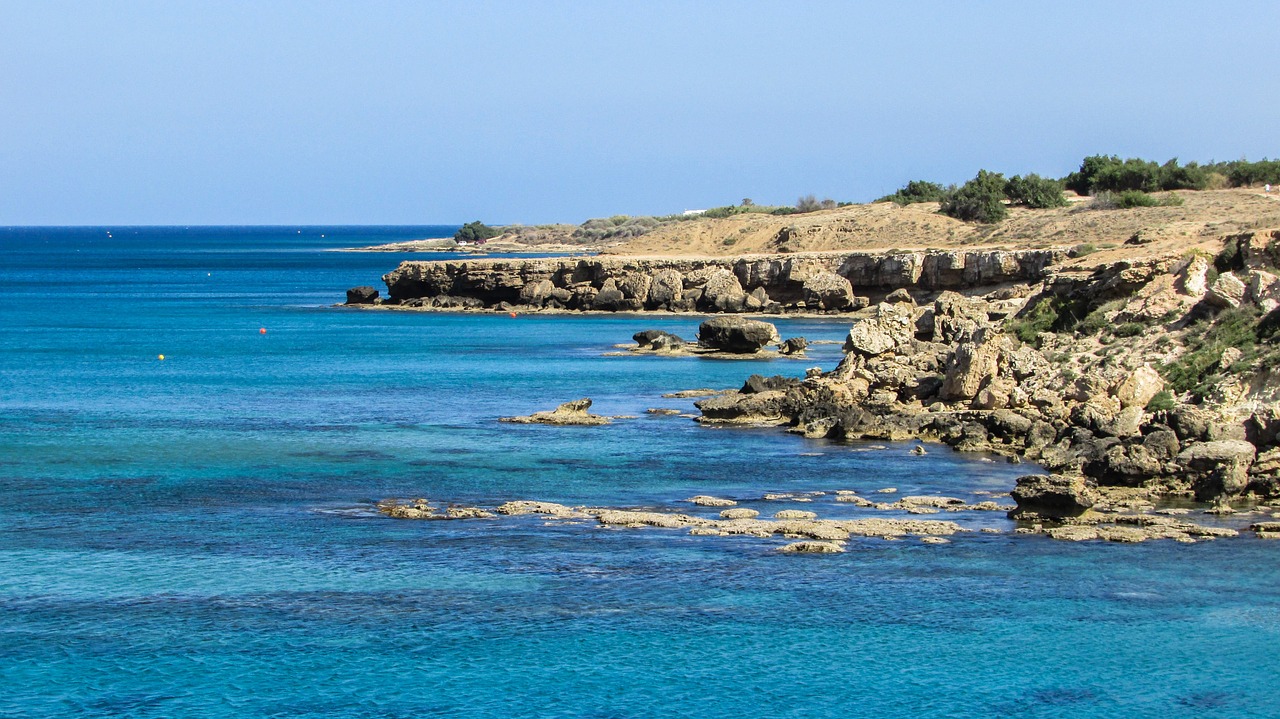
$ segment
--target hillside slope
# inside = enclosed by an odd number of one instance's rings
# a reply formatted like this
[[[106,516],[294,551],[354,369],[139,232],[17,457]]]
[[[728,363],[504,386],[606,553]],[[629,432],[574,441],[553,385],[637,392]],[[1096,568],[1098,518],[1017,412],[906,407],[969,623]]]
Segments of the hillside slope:
[[[1069,207],[1045,210],[1010,208],[1008,219],[997,225],[979,225],[960,221],[937,213],[937,202],[900,206],[890,203],[877,203],[788,216],[745,214],[722,219],[700,219],[664,226],[605,251],[612,255],[733,255],[756,253],[1002,246],[1020,249],[1093,244],[1099,251],[1093,262],[1130,257],[1137,251],[1144,255],[1215,245],[1224,234],[1280,226],[1280,201],[1255,189],[1224,190],[1176,192],[1185,202],[1181,206],[1106,210],[1090,209],[1091,198],[1077,198]],[[1124,244],[1135,236],[1142,245]]]

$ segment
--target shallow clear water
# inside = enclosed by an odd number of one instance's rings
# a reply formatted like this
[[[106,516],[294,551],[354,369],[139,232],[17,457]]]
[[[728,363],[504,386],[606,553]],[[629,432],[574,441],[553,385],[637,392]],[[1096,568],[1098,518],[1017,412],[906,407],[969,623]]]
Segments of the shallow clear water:
[[[1055,543],[1040,537],[970,533],[940,547],[905,541],[856,540],[843,555],[796,558],[772,551],[784,540],[692,537],[673,530],[607,530],[588,525],[546,526],[536,518],[457,522],[395,522],[369,511],[377,498],[419,496],[468,504],[520,499],[690,509],[678,500],[700,492],[749,499],[770,491],[898,488],[903,493],[1006,491],[1026,468],[938,449],[914,458],[904,445],[835,445],[768,430],[715,430],[678,417],[645,415],[646,407],[692,408],[692,401],[660,398],[674,389],[737,386],[750,372],[794,374],[838,361],[838,345],[818,345],[806,360],[738,361],[602,356],[650,326],[693,337],[698,318],[520,317],[362,311],[328,307],[355,284],[374,284],[405,255],[328,253],[325,248],[446,234],[445,228],[112,229],[0,230],[0,716],[917,717],[1275,717],[1280,629],[1280,546],[1249,538],[1184,546]],[[596,429],[499,425],[495,417],[543,409],[584,395],[595,399],[594,411],[638,417]],[[810,503],[744,502],[765,512],[794,505],[832,517],[857,513],[827,496]],[[783,335],[839,340],[841,323],[779,322]],[[962,517],[969,526],[1010,527],[1001,515]]]

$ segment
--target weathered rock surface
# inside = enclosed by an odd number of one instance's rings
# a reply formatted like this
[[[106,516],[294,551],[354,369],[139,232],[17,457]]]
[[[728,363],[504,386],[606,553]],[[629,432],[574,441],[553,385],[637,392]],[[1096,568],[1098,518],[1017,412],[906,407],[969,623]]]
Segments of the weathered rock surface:
[[[846,311],[859,308],[858,288],[887,291],[907,287],[929,291],[978,287],[987,284],[1039,281],[1047,267],[1065,258],[1065,250],[1028,250],[1016,251],[977,249],[940,251],[786,253],[737,257],[677,258],[607,257],[580,258],[510,259],[484,258],[428,262],[406,261],[384,277],[391,303],[401,306],[444,309],[493,308],[503,302],[532,309],[546,308],[599,311],[653,310],[721,312]]]
[[[350,305],[367,304],[374,304],[379,298],[379,291],[371,286],[357,286],[347,290],[346,295],[346,304]]]
[[[1100,500],[1097,491],[1090,487],[1083,477],[1070,477],[1058,475],[1028,475],[1018,479],[1016,487],[1010,494],[1017,503],[1017,508],[1009,515],[1014,518],[1039,519],[1060,519],[1078,517]]]
[[[871,318],[856,322],[850,329],[843,350],[866,356],[877,356],[888,352],[899,351],[910,346],[915,333],[915,325],[910,309],[899,305],[883,303],[876,307]]]
[[[590,426],[609,424],[611,419],[603,416],[591,414],[587,411],[592,404],[592,399],[584,398],[579,400],[568,402],[560,405],[554,410],[537,412],[531,415],[523,416],[500,417],[499,421],[508,423],[531,424],[567,425]]]
[[[747,354],[759,352],[764,346],[779,342],[779,336],[775,326],[769,323],[737,317],[716,317],[702,323],[699,328],[698,336],[700,344],[705,347],[725,352]]]

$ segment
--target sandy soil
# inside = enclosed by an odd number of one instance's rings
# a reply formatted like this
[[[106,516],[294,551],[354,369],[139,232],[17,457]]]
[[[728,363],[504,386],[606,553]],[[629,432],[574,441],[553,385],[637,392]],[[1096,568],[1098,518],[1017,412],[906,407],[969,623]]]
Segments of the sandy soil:
[[[786,251],[796,252],[998,246],[1022,249],[1092,244],[1098,249],[1089,262],[1187,250],[1196,247],[1213,248],[1222,235],[1249,230],[1280,227],[1280,205],[1275,194],[1267,196],[1259,189],[1177,192],[1184,200],[1183,206],[1108,210],[1089,209],[1090,198],[1075,198],[1070,207],[1048,210],[1012,208],[1005,222],[986,226],[962,222],[937,213],[937,203],[924,203],[902,207],[887,202],[789,216],[743,215],[729,218],[693,220],[657,230],[605,251],[609,254],[644,255],[732,255]],[[1125,245],[1132,238],[1143,243]]]

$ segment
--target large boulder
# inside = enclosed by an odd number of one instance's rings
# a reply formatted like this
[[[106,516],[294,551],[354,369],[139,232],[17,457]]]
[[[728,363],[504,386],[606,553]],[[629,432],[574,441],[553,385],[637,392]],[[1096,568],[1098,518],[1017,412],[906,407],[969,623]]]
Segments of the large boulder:
[[[872,317],[858,322],[851,327],[844,345],[844,351],[864,356],[876,356],[892,351],[899,351],[910,346],[914,337],[915,325],[912,313],[909,306],[902,304],[892,304],[882,303],[876,308]]]
[[[1235,308],[1240,306],[1244,301],[1247,289],[1243,281],[1229,273],[1223,273],[1212,284],[1205,296],[1205,301],[1217,307],[1224,308]]]
[[[966,297],[954,292],[948,291],[942,293],[934,302],[932,318],[933,322],[933,341],[951,344],[969,338],[980,328],[990,324],[987,311],[988,305],[984,300]]]
[[[678,336],[661,330],[644,330],[633,335],[633,339],[639,347],[644,347],[652,349],[669,349],[673,347],[683,346],[686,342]]]
[[[797,355],[804,354],[808,346],[807,338],[801,337],[794,337],[785,340],[779,347],[780,354],[787,355]]]
[[[698,337],[700,343],[707,348],[734,353],[754,353],[760,351],[766,345],[778,342],[780,338],[774,324],[737,317],[716,317],[702,323],[699,328]]]
[[[1190,444],[1177,455],[1176,462],[1192,475],[1192,482],[1197,498],[1203,501],[1239,494],[1248,485],[1248,472],[1256,457],[1256,448],[1251,443],[1240,440],[1220,440]]]
[[[955,350],[947,362],[944,383],[941,389],[941,397],[946,400],[966,400],[973,399],[987,382],[996,376],[1003,335],[993,328],[983,327],[975,331],[971,339],[957,345]]]
[[[683,298],[683,276],[679,271],[672,269],[663,269],[654,273],[648,291],[647,304],[650,308],[667,307]]]
[[[1100,495],[1082,477],[1057,475],[1028,475],[1017,479],[1016,486],[1010,493],[1018,507],[1009,513],[1011,518],[1060,520],[1079,516],[1092,507],[1100,500]]]
[[[700,308],[711,311],[732,312],[741,312],[745,307],[747,296],[735,274],[728,270],[720,269],[711,273],[702,287],[702,294],[698,304]]]
[[[1114,395],[1120,402],[1123,407],[1134,407],[1145,408],[1152,398],[1164,388],[1164,383],[1159,373],[1148,365],[1144,365],[1133,372],[1116,387]]]
[[[374,304],[379,296],[379,291],[371,286],[359,286],[348,289],[346,295],[347,297],[346,304],[350,305],[365,304]]]
[[[550,280],[544,279],[537,281],[528,283],[522,287],[519,293],[519,303],[540,307],[550,298],[555,287]]]
[[[827,271],[816,273],[803,282],[803,295],[804,301],[808,307],[816,307],[826,310],[845,310],[852,307],[854,303],[854,294],[852,286],[849,280],[832,272]]]

